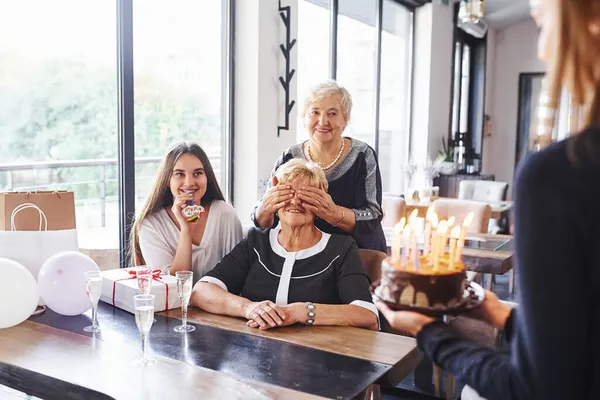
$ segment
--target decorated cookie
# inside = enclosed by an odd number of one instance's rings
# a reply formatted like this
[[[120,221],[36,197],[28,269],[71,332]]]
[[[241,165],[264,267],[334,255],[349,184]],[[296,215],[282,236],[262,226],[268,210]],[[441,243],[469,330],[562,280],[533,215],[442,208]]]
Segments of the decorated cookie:
[[[191,201],[190,204],[183,209],[182,213],[186,218],[189,223],[197,223],[200,217],[205,211],[204,207],[200,205],[194,205]]]

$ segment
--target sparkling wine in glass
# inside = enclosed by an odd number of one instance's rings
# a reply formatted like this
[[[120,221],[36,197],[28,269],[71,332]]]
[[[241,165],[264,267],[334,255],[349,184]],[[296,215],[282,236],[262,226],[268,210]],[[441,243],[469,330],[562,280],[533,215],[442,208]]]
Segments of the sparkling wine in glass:
[[[98,302],[100,298],[102,287],[102,277],[99,271],[84,272],[86,279],[86,291],[92,307],[92,325],[88,326],[83,329],[86,332],[90,332],[95,333],[100,331],[97,316],[97,310]]]
[[[187,310],[192,291],[193,275],[193,271],[176,271],[177,285],[177,290],[179,298],[181,302],[182,312],[182,325],[177,326],[173,329],[177,332],[190,332],[196,329],[193,325],[187,325]]]
[[[139,294],[151,294],[152,284],[153,279],[152,272],[151,268],[145,267],[138,267],[140,268],[136,271]],[[153,319],[154,324],[156,321],[156,319]]]
[[[154,320],[154,303],[155,295],[141,294],[134,296],[135,318],[137,327],[141,334],[142,340],[143,358],[139,362],[140,364],[145,365],[152,363],[154,361],[148,358],[148,349],[149,333]]]

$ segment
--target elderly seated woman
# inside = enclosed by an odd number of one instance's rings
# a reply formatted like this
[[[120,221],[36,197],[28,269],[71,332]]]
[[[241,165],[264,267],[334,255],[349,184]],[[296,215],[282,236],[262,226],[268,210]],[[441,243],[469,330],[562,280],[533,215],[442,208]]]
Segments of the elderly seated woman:
[[[298,195],[307,193],[306,186],[312,186],[327,190],[328,183],[322,170],[315,164],[296,158],[281,166],[276,172],[277,184],[286,186],[293,190],[292,197],[283,201],[278,209],[281,228],[263,230],[251,229],[248,234],[214,269],[209,272],[195,285],[191,300],[192,304],[211,313],[242,317],[248,320],[247,325],[254,328],[265,329],[299,323],[310,325],[344,325],[377,330],[379,326],[378,312],[371,300],[369,289],[369,279],[363,270],[355,241],[351,236],[325,233],[316,228],[314,223],[315,215],[305,207]]]

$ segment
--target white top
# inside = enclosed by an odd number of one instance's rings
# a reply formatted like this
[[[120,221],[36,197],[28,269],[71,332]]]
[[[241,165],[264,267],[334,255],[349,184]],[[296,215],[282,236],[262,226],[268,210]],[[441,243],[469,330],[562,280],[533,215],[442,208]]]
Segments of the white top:
[[[216,200],[211,205],[209,211],[205,229],[202,239],[199,246],[192,244],[192,269],[194,273],[194,283],[215,267],[241,240],[243,236],[241,223],[233,207],[224,201]],[[176,253],[180,231],[177,226],[171,219],[166,210],[162,210],[147,217],[140,227],[139,236],[140,249],[147,265],[154,269],[160,269],[168,274]]]

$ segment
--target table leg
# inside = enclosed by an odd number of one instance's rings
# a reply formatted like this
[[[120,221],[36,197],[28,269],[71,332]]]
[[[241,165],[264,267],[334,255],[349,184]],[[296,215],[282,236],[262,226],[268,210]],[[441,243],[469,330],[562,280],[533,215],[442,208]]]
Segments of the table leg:
[[[434,376],[434,380],[435,396],[437,397],[441,397],[442,390],[443,386],[443,372],[442,368],[434,364],[433,367]]]
[[[419,363],[414,372],[414,385],[418,388],[426,392],[431,392],[432,390],[433,362],[426,357]]]
[[[492,287],[494,276],[493,274],[486,274],[487,276],[486,289],[491,291],[492,289]]]
[[[510,295],[514,295],[514,289],[515,277],[515,273],[514,268],[509,271],[509,293]]]
[[[447,382],[446,397],[447,400],[453,400],[454,398],[454,376],[452,373],[448,372]]]

